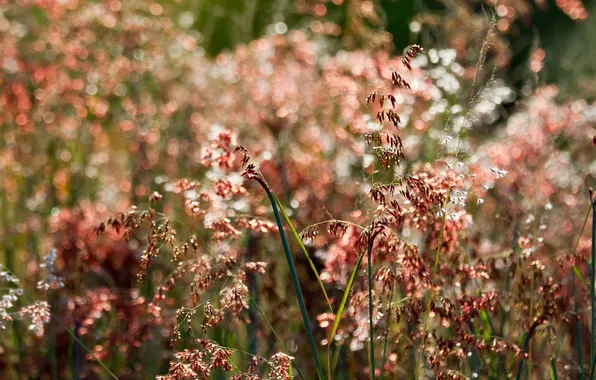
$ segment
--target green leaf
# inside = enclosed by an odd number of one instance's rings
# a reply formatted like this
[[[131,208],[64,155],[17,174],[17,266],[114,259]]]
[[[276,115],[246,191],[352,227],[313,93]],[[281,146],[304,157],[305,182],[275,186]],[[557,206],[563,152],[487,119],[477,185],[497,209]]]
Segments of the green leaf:
[[[555,363],[555,359],[553,358],[550,363],[550,372],[551,380],[558,380],[557,372]]]
[[[583,286],[587,288],[588,286],[586,282],[581,273],[577,267],[578,266],[573,266],[573,268],[572,269],[575,274],[582,284]]]
[[[359,257],[355,267],[351,275],[344,293],[341,303],[337,311],[332,329],[330,334],[330,338],[328,343],[328,347],[332,346],[331,345],[332,339],[335,335],[339,326],[343,312],[345,308],[358,271],[365,253],[364,251]]]
[[[296,241],[305,255],[310,266],[314,274],[325,297],[327,303],[332,314],[333,313],[333,309],[329,298],[319,274],[304,244],[302,240],[293,225],[283,206],[278,198],[273,194],[281,212]]]
[[[304,326],[312,353],[318,376],[320,380],[324,379],[322,368],[312,330],[300,285],[297,273],[284,229],[283,225],[277,205],[276,197],[270,189],[266,189],[268,197],[269,197],[273,210],[278,227],[280,236],[294,287],[299,305]]]

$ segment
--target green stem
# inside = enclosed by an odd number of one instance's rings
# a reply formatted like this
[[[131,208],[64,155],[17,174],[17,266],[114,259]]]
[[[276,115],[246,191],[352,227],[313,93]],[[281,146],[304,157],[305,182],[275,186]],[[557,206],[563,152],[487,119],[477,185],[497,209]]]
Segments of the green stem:
[[[578,247],[586,225],[589,217],[589,215],[592,209],[592,202],[591,202],[586,213],[583,224],[581,229],[571,256],[574,257]],[[578,268],[574,265],[572,269],[574,273],[585,287],[587,287],[587,285],[584,280],[582,275]]]
[[[290,355],[291,354],[289,350],[283,341],[274,328],[269,320],[263,312],[258,306],[256,302],[253,298],[249,296],[248,298],[271,330],[274,335],[280,343],[288,355]],[[301,371],[293,359],[291,361],[296,369],[301,379],[305,380]]]
[[[368,262],[368,279],[369,287],[368,291],[369,305],[369,322],[370,356],[370,364],[371,368],[370,375],[371,380],[375,380],[375,368],[374,345],[374,337],[373,316],[373,312],[372,289],[373,285],[372,280],[372,249],[373,241],[371,240],[368,244],[367,254]]]
[[[590,342],[590,357],[594,359],[594,342],[596,339],[596,331],[594,331],[594,327],[596,324],[596,311],[594,308],[595,299],[594,290],[596,275],[595,276],[596,264],[596,250],[594,246],[594,234],[594,228],[596,228],[596,213],[594,213],[594,207],[592,207],[592,261],[590,264],[590,295],[592,306],[592,319],[591,323],[592,331],[592,339]],[[592,379],[594,374],[591,372],[590,378]]]
[[[538,318],[531,326],[529,330],[526,334],[524,340],[523,347],[522,356],[519,361],[516,376],[516,380],[520,380],[523,367],[524,360],[524,356],[528,351],[529,343],[536,329],[540,324]]]
[[[590,379],[593,380],[594,378],[594,370],[596,363],[596,356],[594,352],[594,347],[596,336],[596,332],[594,329],[596,326],[595,294],[596,264],[596,198],[595,200],[591,200],[592,204],[592,238],[591,245],[592,243],[591,256],[591,307],[591,323],[592,330],[591,347],[592,347],[591,358],[592,363],[590,373]]]
[[[318,376],[320,380],[323,380],[323,372],[311,328],[309,319],[299,281],[287,239],[285,234],[280,214],[277,207],[276,199],[271,190],[266,187],[266,191],[271,203],[279,231],[286,257],[299,305],[305,329],[307,333],[307,336],[317,371]]]
[[[572,284],[574,299],[575,326],[576,338],[575,337],[576,343],[577,357],[578,361],[579,371],[580,380],[584,380],[584,375],[582,355],[581,340],[581,334],[579,320],[578,301],[577,296],[577,292],[575,282],[575,278],[572,274]]]
[[[552,358],[550,364],[551,380],[558,380],[558,378],[556,366],[556,362],[555,358]]]
[[[394,285],[392,284],[391,286],[389,302],[387,313],[388,313],[387,318],[387,324],[385,332],[384,342],[383,353],[381,364],[381,369],[380,380],[383,380],[384,376],[384,372],[386,356],[388,339],[390,329],[391,317],[391,308],[393,297],[394,289]]]
[[[335,335],[339,326],[341,319],[351,291],[356,277],[364,256],[365,254],[363,251],[359,256],[353,271],[347,284],[340,304],[337,311],[332,329],[330,335],[330,343]],[[331,372],[333,373],[335,369],[335,365],[334,364]],[[333,378],[332,374],[329,375],[329,380]]]
[[[52,314],[51,315],[67,332],[73,339],[99,363],[110,376],[112,378],[118,380],[118,378],[101,360],[97,358],[89,348],[76,336],[74,332],[63,324],[62,321]]]

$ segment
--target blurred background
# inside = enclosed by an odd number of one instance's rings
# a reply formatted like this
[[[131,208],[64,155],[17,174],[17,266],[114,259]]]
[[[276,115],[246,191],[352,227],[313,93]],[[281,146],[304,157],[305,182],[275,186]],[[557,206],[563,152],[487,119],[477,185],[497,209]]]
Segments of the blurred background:
[[[55,321],[40,323],[33,314],[17,312],[34,301],[18,291],[21,287],[36,300],[46,300],[52,312],[121,379],[144,379],[167,374],[174,353],[192,341],[186,334],[173,348],[169,339],[185,316],[174,311],[210,299],[216,303],[221,288],[201,289],[192,273],[175,277],[181,263],[168,257],[198,241],[195,251],[231,254],[241,262],[268,261],[267,275],[247,275],[244,281],[274,327],[279,328],[297,358],[309,357],[299,321],[283,261],[270,257],[280,249],[263,194],[254,186],[243,187],[239,159],[231,161],[235,144],[245,145],[300,229],[329,218],[356,220],[367,212],[366,183],[374,157],[366,152],[364,133],[378,123],[366,100],[368,93],[390,86],[391,71],[403,69],[400,58],[409,45],[420,44],[425,51],[404,74],[413,91],[398,95],[399,129],[407,159],[395,173],[408,173],[462,149],[477,180],[470,187],[475,228],[468,238],[478,246],[475,257],[508,250],[513,236],[540,229],[544,242],[541,253],[557,278],[557,259],[571,250],[586,213],[587,191],[596,175],[592,141],[596,116],[595,2],[584,0],[425,1],[421,0],[183,0],[168,1],[0,0],[0,258],[3,268],[0,343],[0,378],[108,378],[103,368]],[[281,349],[254,308],[203,334],[217,342],[267,357]],[[332,257],[345,242],[331,240],[308,245],[333,297],[340,297],[349,272]],[[161,228],[166,215],[173,218],[179,245],[163,246],[165,252],[154,258],[141,285],[136,278],[151,230]],[[155,190],[153,224],[135,231],[127,242],[117,230],[98,235],[110,219],[136,205],[139,211],[149,208]],[[361,378],[366,359],[357,330],[357,317],[339,359],[342,378]],[[307,299],[319,298],[317,282],[301,255],[298,261]],[[494,167],[510,172],[499,188],[487,178]],[[466,138],[457,148],[444,145],[462,133],[462,123],[466,124]],[[323,301],[309,305],[312,319],[327,311]],[[588,257],[589,241],[579,240],[578,256]],[[192,319],[194,333],[201,335],[201,312]],[[563,349],[561,368],[575,359]],[[318,338],[325,339],[323,316]]]

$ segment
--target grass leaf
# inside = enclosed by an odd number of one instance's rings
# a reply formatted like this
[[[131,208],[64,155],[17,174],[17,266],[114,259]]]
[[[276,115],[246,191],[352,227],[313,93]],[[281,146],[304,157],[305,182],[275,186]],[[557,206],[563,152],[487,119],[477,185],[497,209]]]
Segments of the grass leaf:
[[[302,317],[307,336],[312,353],[319,379],[323,380],[324,377],[316,345],[312,331],[310,322],[305,304],[298,277],[284,229],[280,214],[277,206],[276,197],[270,189],[267,189],[267,193],[269,197],[272,206],[279,231],[291,276],[294,286]]]
[[[283,206],[280,201],[274,193],[273,195],[281,212],[296,241],[305,255],[310,266],[314,274],[325,297],[327,303],[332,314],[333,313],[333,309],[329,298],[319,274],[304,244],[298,233],[292,223]]]
[[[336,313],[334,323],[331,331],[329,337],[328,350],[331,345],[332,339],[335,335],[339,326],[343,312],[347,303],[352,288],[358,271],[365,253],[363,252],[359,257],[354,269],[351,275],[343,295],[342,300]],[[332,372],[329,377],[332,378]]]

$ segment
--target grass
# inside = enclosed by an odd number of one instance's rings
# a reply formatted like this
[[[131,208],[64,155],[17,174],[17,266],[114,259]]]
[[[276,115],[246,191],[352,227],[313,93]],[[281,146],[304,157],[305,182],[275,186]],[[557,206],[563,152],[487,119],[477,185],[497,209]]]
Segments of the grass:
[[[226,313],[222,323],[215,326],[207,336],[217,340],[222,348],[235,345],[245,347],[243,340],[247,334],[249,355],[271,354],[281,345],[285,351],[278,353],[286,360],[291,351],[296,356],[283,374],[292,377],[295,372],[302,379],[316,376],[319,380],[363,376],[367,363],[370,380],[374,380],[380,369],[380,379],[405,375],[420,379],[432,372],[438,378],[450,373],[496,377],[515,377],[517,380],[549,373],[551,380],[566,377],[569,360],[580,367],[577,370],[580,380],[594,380],[596,370],[596,203],[592,199],[582,229],[571,255],[578,265],[567,266],[561,277],[555,268],[547,268],[543,274],[553,277],[556,285],[565,286],[570,276],[573,290],[573,303],[568,309],[559,312],[566,317],[548,316],[549,335],[552,332],[558,340],[557,349],[545,350],[540,345],[544,340],[537,336],[541,302],[533,299],[543,286],[539,276],[532,274],[529,278],[524,273],[533,269],[529,265],[535,258],[523,259],[520,240],[533,237],[530,248],[538,248],[539,203],[534,204],[533,211],[526,207],[530,200],[520,200],[528,189],[523,187],[527,173],[520,169],[520,176],[505,184],[505,189],[489,189],[485,212],[470,205],[467,199],[461,202],[461,210],[481,227],[477,229],[446,224],[448,211],[453,211],[449,201],[457,195],[455,191],[470,191],[471,194],[477,185],[470,178],[475,169],[469,166],[458,172],[462,152],[473,154],[475,138],[490,143],[496,157],[510,154],[516,146],[500,145],[499,136],[470,130],[473,138],[463,144],[461,140],[477,107],[473,107],[483,99],[484,91],[479,93],[474,89],[486,60],[491,59],[493,38],[496,32],[496,15],[490,21],[487,36],[484,38],[471,88],[464,87],[465,78],[471,78],[467,69],[474,69],[473,65],[463,69],[461,92],[472,90],[472,99],[466,113],[459,113],[465,119],[463,128],[450,121],[459,118],[455,114],[462,111],[451,111],[460,106],[455,94],[439,99],[434,95],[442,93],[442,85],[435,86],[433,59],[431,57],[429,66],[409,72],[415,50],[423,50],[414,44],[406,50],[404,59],[386,55],[377,57],[365,49],[353,56],[351,50],[335,55],[318,51],[311,58],[303,49],[310,49],[308,44],[294,41],[296,35],[274,36],[261,44],[248,44],[232,54],[222,54],[212,66],[210,62],[198,60],[202,52],[192,47],[168,50],[171,41],[148,40],[146,45],[159,54],[143,54],[145,46],[137,46],[135,39],[144,41],[144,36],[153,36],[154,29],[142,30],[146,26],[138,26],[140,34],[135,34],[130,40],[119,40],[127,36],[109,34],[113,40],[105,39],[113,44],[128,43],[122,54],[134,54],[134,61],[146,60],[146,72],[140,75],[125,68],[109,67],[110,72],[123,71],[122,78],[114,78],[114,83],[106,83],[103,73],[89,72],[94,69],[91,60],[88,65],[77,66],[86,60],[74,60],[73,67],[61,67],[63,60],[55,60],[56,79],[72,73],[72,78],[86,78],[92,82],[97,75],[99,79],[95,95],[95,83],[74,92],[74,84],[60,87],[59,79],[52,83],[53,73],[46,75],[44,69],[48,59],[36,62],[33,54],[26,65],[18,65],[15,75],[10,77],[7,110],[2,122],[8,132],[3,142],[2,163],[8,170],[4,177],[7,187],[0,190],[0,205],[5,241],[1,243],[8,269],[13,270],[16,265],[22,274],[38,276],[42,271],[35,267],[38,257],[36,242],[29,248],[19,240],[26,240],[30,232],[38,238],[40,246],[47,242],[62,244],[61,253],[73,247],[74,255],[85,262],[87,273],[115,271],[114,278],[127,270],[128,262],[119,267],[110,267],[110,258],[119,257],[119,252],[112,247],[107,248],[98,243],[102,238],[95,238],[85,221],[74,221],[75,227],[60,240],[40,233],[60,231],[62,225],[54,226],[66,214],[78,207],[79,203],[97,202],[103,210],[131,201],[140,207],[153,188],[166,192],[164,203],[156,206],[158,211],[177,213],[188,217],[190,233],[197,233],[202,244],[213,249],[188,248],[193,244],[175,231],[169,236],[176,244],[161,236],[170,234],[162,228],[164,224],[150,218],[139,223],[145,223],[143,228],[133,227],[137,221],[123,227],[135,233],[127,248],[131,248],[131,258],[137,261],[147,239],[156,244],[147,246],[158,247],[151,258],[143,252],[141,260],[156,258],[161,250],[170,253],[182,246],[197,266],[192,271],[181,271],[182,285],[191,284],[192,297],[185,298],[188,289],[175,289],[173,285],[161,306],[167,309],[163,322],[192,302],[195,309],[201,306],[198,296],[215,301],[217,312]],[[261,178],[257,179],[266,192],[275,218],[275,225],[262,218],[262,198],[251,194],[241,200],[247,202],[250,213],[243,225],[235,205],[229,206],[247,193],[242,186],[230,185],[228,190],[223,180],[216,183],[224,189],[217,193],[204,184],[213,178],[221,179],[221,174],[233,176],[240,165],[232,157],[235,154],[226,147],[235,144],[236,136],[246,140],[248,144],[259,144],[262,137],[271,138],[272,145],[277,144],[277,155],[274,153],[266,168],[279,176],[290,205],[299,200],[301,214],[320,221],[323,203],[330,211],[324,210],[327,215],[350,218],[352,221],[368,224],[369,229],[361,227],[363,234],[368,234],[365,246],[359,238],[358,243],[348,242],[351,255],[343,262],[338,259],[326,268],[336,265],[343,281],[348,280],[344,290],[328,291],[335,283],[324,283],[310,254],[280,200]],[[170,352],[165,352],[167,321],[162,326],[150,326],[154,316],[143,314],[154,303],[155,289],[167,273],[160,265],[172,259],[174,265],[182,264],[167,254],[144,267],[147,276],[138,296],[134,293],[142,311],[131,311],[130,319],[119,325],[136,326],[147,322],[148,332],[132,337],[142,345],[141,351],[118,352],[102,361],[93,355],[96,342],[91,343],[96,336],[118,335],[122,330],[109,330],[108,326],[121,310],[111,303],[111,313],[88,329],[88,334],[79,334],[80,319],[68,327],[52,313],[52,319],[56,319],[68,334],[56,334],[56,329],[47,332],[38,352],[48,353],[44,363],[54,377],[63,376],[62,371],[78,379],[85,371],[100,371],[103,376],[117,378],[115,374],[129,366],[128,360],[137,360],[136,354],[154,351],[159,354],[144,369],[151,367],[151,374],[161,373],[176,350],[185,350],[194,343],[190,333]],[[383,187],[384,194],[408,209],[407,236],[401,236],[403,226],[388,226],[388,237],[415,245],[421,275],[411,277],[408,284],[401,273],[393,279],[390,287],[375,286],[375,269],[391,266],[396,273],[398,265],[403,265],[399,270],[413,270],[395,257],[401,257],[388,249],[400,249],[399,243],[392,246],[371,233],[375,226],[375,216],[387,211],[398,211],[377,201],[378,209],[370,197],[370,219],[367,222],[366,201],[362,197],[368,185],[366,177],[372,167],[371,189],[375,190],[376,158],[386,169],[391,184],[400,183],[395,194]],[[79,39],[78,30],[87,30],[87,26],[97,27],[98,25],[86,25],[80,20],[72,26],[69,19],[57,19],[64,23],[54,34],[54,41],[64,41],[72,37],[74,42],[64,46],[55,46],[44,41],[39,31],[46,33],[42,24],[29,29],[30,36],[9,47],[7,51],[42,52],[48,46],[74,57],[79,53],[73,47],[82,48],[89,57],[102,58],[105,51],[113,51],[113,58],[121,55],[121,46],[87,45],[86,38]],[[283,279],[280,281],[273,269],[270,284],[252,282],[247,295],[225,303],[222,290],[230,290],[231,286],[224,289],[225,282],[234,275],[234,285],[243,290],[244,274],[266,273],[265,264],[254,272],[241,266],[246,264],[262,264],[256,261],[282,247],[288,271],[283,271],[284,276],[289,273],[292,286]],[[28,363],[26,355],[37,348],[38,342],[20,333],[26,324],[16,320],[10,328],[8,374],[17,377],[20,363]],[[373,111],[379,113],[380,128],[372,128],[372,155],[368,155],[360,145],[360,131],[355,131],[351,122],[375,119],[363,105],[344,98],[347,94],[358,99],[374,85],[380,109],[373,98]],[[242,248],[234,245],[237,229],[246,228],[248,221],[264,222],[255,230],[265,236],[277,227],[279,238],[272,242],[263,240],[263,251],[254,255],[236,255]],[[510,310],[493,309],[473,304],[478,309],[471,317],[459,319],[447,311],[442,315],[439,306],[446,299],[457,315],[464,313],[463,299],[469,297],[474,301],[494,288],[504,296],[497,305],[510,307]],[[486,281],[465,266],[482,263],[486,255],[507,251],[512,259],[511,273],[505,279],[502,268],[486,270]],[[495,215],[515,215],[513,247],[510,249],[508,239],[501,234],[503,226],[482,230],[491,224]],[[592,260],[575,257],[591,212],[592,214]],[[406,157],[396,158],[396,153],[386,146],[401,147],[401,137],[408,139],[406,153],[419,151],[418,161],[407,162],[407,168],[398,168],[399,162]],[[439,147],[438,141],[447,134],[459,133],[453,162],[449,166],[439,158],[443,150],[449,155],[453,153],[452,146]],[[295,255],[304,255],[317,283],[307,287],[304,277],[301,279],[294,261]],[[239,72],[255,73],[257,81],[245,80],[240,76],[231,81],[220,70],[227,67],[227,61],[238,60]],[[268,319],[263,311],[269,300],[266,294],[258,294],[260,284],[265,292],[272,292],[272,309],[284,315],[280,323],[289,323],[282,335],[276,319]],[[75,313],[81,310],[77,301],[84,296],[70,287],[61,293],[51,293],[61,297],[49,301],[53,306],[59,302],[75,303]],[[261,343],[264,339],[259,326],[251,324],[248,331],[241,328],[246,311],[253,323],[259,317],[277,339]],[[568,320],[566,316],[571,313],[576,345],[563,346],[560,330],[567,327],[558,320]],[[316,174],[331,178],[317,192],[309,192],[315,186],[307,181],[315,181],[309,167],[303,163],[327,165],[322,171],[312,170]],[[335,317],[330,325],[320,328],[313,317],[324,301],[329,311]],[[106,275],[106,284],[89,286],[89,290],[103,286],[117,297],[122,289],[136,291],[135,285],[123,287]],[[204,183],[190,189],[174,186],[170,178],[192,177]],[[541,150],[548,151],[548,146],[520,152],[528,155],[524,161],[541,162],[546,157]],[[35,134],[30,134],[30,125],[24,125],[23,130],[13,134],[13,118],[34,121]],[[420,194],[417,192],[411,200],[405,193],[411,189],[399,180],[421,180]],[[357,75],[361,70],[345,70],[363,62],[361,53],[378,67]],[[378,325],[375,332],[374,305],[379,307],[378,317],[385,303],[387,304],[386,326]],[[221,141],[211,138],[212,128],[201,129],[203,124],[211,126],[217,123],[226,128]],[[547,254],[556,255],[556,260],[568,256],[568,244],[548,248]],[[205,216],[226,214],[219,230],[205,223]],[[47,99],[42,87],[47,85],[51,90],[55,84],[57,92],[69,101]],[[174,66],[167,66],[169,60],[152,60],[153,56],[161,56],[163,51],[181,57]],[[251,122],[237,127],[236,122],[245,118],[245,111],[251,107],[259,111],[249,119],[259,120],[254,124]],[[468,162],[504,164],[490,155],[480,154]],[[534,233],[520,227],[521,219],[531,213],[534,218]],[[62,116],[50,111],[63,109],[73,124],[63,131],[60,124]],[[61,340],[68,339],[68,362],[65,368],[58,351],[63,346]],[[36,25],[26,11],[20,16],[18,6],[8,14],[9,19],[15,14],[33,26]],[[125,95],[115,98],[103,85],[122,87]],[[168,37],[183,41],[194,38],[181,29]],[[276,95],[270,99],[261,90],[280,85],[279,100]],[[320,140],[302,135],[306,129],[322,126],[318,132]],[[41,159],[29,162],[30,153],[39,151],[37,139],[46,146],[44,154],[32,155]],[[23,84],[21,93],[26,101],[11,102],[17,85]],[[405,80],[411,76],[417,89],[405,95]],[[183,82],[184,78],[204,75],[206,84]],[[459,189],[450,173],[468,175]],[[328,152],[324,145],[335,138],[349,148],[338,145]],[[573,143],[564,148],[584,163],[583,151],[572,151]],[[187,159],[206,161],[204,169],[187,165]],[[520,137],[508,125],[498,129],[506,130],[509,140]],[[334,171],[347,162],[348,174],[335,176]],[[402,112],[402,105],[412,111],[402,115],[404,123],[399,126],[397,112]],[[228,374],[220,367],[211,375],[224,380]],[[353,104],[349,120],[345,120],[343,104]],[[298,303],[300,315],[293,308],[273,309],[276,306]],[[202,91],[216,89],[224,95],[220,98],[210,93],[203,98]],[[287,227],[300,249],[292,252]],[[196,60],[205,71],[186,71],[186,66],[194,66]],[[113,123],[133,118],[131,126],[112,126]],[[324,328],[327,340],[326,348],[317,340]],[[482,115],[477,115],[483,130],[494,126],[491,123],[484,123]],[[538,124],[555,128],[546,115]],[[437,105],[444,103],[447,111],[437,111],[438,116],[432,116]],[[532,187],[538,191],[537,183],[550,178],[532,178]],[[464,353],[461,357],[449,351],[452,344]],[[448,54],[439,54],[440,49],[433,49],[440,61],[447,60]],[[490,345],[504,342],[509,346],[501,351]],[[589,287],[590,306],[581,306]],[[333,238],[325,241],[321,249],[327,249],[334,244]],[[93,364],[84,363],[85,352],[95,359]],[[574,111],[559,118],[576,120]],[[460,245],[451,252],[446,247],[454,241]],[[175,27],[163,19],[169,30],[159,29],[158,32],[168,32]],[[437,63],[437,67],[451,73],[447,64]],[[526,356],[515,356],[515,349],[521,347]],[[206,257],[204,267],[198,269],[199,257]],[[398,100],[396,106],[394,97],[413,97],[405,102]],[[288,76],[287,82],[304,86],[289,86],[279,79]],[[21,216],[37,212],[31,222]],[[229,104],[223,113],[214,104]],[[34,287],[38,279],[27,279],[27,285]],[[504,168],[512,172],[524,162]],[[97,344],[106,344],[101,348],[109,351],[109,344],[120,339]],[[267,49],[274,53],[262,60],[262,54]],[[224,283],[221,287],[209,287],[212,281]],[[560,208],[551,215],[574,211]],[[398,303],[400,306],[394,321],[392,311]],[[389,373],[395,364],[402,374]],[[286,297],[286,285],[296,293]],[[166,73],[175,70],[177,74],[166,80]],[[74,184],[83,182],[80,192],[75,191]],[[230,363],[238,373],[243,371],[236,363]],[[70,256],[61,257],[66,269]],[[248,310],[242,308],[248,299],[252,307]],[[515,325],[532,326],[524,332]],[[305,120],[303,122],[286,124],[286,120]],[[499,329],[493,327],[492,322],[500,319]],[[81,103],[77,109],[70,108],[70,103]],[[297,56],[307,56],[296,66]],[[385,118],[391,118],[392,132],[385,134],[391,124]],[[568,221],[575,228],[580,219]],[[385,68],[380,65],[386,57],[389,63]],[[522,304],[527,313],[514,309]],[[275,146],[267,147],[267,153],[275,152]],[[193,129],[186,128],[189,119],[193,122]],[[275,167],[276,159],[282,158],[280,167]],[[321,93],[329,105],[317,98]],[[190,320],[188,325],[201,323],[199,320]],[[560,207],[559,191],[554,198]],[[548,114],[548,107],[542,107],[540,112]],[[591,332],[583,337],[582,330],[590,329]],[[153,7],[151,14],[164,11]],[[297,103],[280,109],[280,104]],[[270,267],[280,263],[277,260],[271,260]],[[115,169],[124,168],[122,173],[111,172]],[[571,109],[584,107],[577,102]],[[138,13],[148,17],[145,8]],[[294,348],[288,342],[305,346]],[[393,304],[394,297],[405,297]],[[542,259],[543,252],[536,255],[536,260]],[[398,364],[388,360],[397,356]],[[362,263],[366,255],[367,265],[364,269]],[[590,308],[590,320],[587,321],[587,309]],[[455,230],[454,234],[447,233],[449,227]],[[127,8],[122,8],[133,15],[138,15]],[[459,76],[452,75],[459,86]],[[232,359],[246,359],[238,354]],[[187,314],[179,325],[191,317]],[[387,81],[391,70],[392,84]],[[45,14],[43,9],[35,10],[39,14]],[[99,110],[107,107],[105,116]],[[28,41],[40,40],[33,46]],[[336,274],[329,269],[330,279]],[[193,96],[177,96],[187,92]],[[199,141],[206,135],[208,142]],[[545,99],[537,97],[543,106]],[[435,213],[441,207],[442,216]],[[141,344],[145,338],[153,341]],[[25,108],[22,103],[33,102]],[[118,196],[109,195],[113,189]],[[315,198],[314,207],[308,203]],[[441,323],[435,326],[436,316]],[[372,156],[372,164],[365,163]],[[102,200],[110,198],[110,202],[102,203]],[[103,130],[104,125],[114,130]],[[221,242],[218,234],[225,235]],[[556,235],[564,241],[566,236]],[[518,113],[518,103],[513,112]],[[188,202],[196,204],[187,208]],[[95,250],[102,254],[93,256]],[[23,170],[30,163],[30,170]],[[520,281],[530,278],[526,284]],[[167,190],[173,185],[175,191]],[[267,62],[266,71],[262,62]],[[31,264],[24,265],[30,258]],[[351,298],[357,292],[358,298]],[[488,82],[493,83],[494,75]],[[50,131],[50,139],[45,136]],[[69,239],[79,239],[73,243]],[[528,114],[533,117],[532,109]],[[337,343],[339,337],[343,343]]]
[[[272,206],[285,254],[290,273],[295,290],[301,313],[304,326],[313,357],[319,379],[322,380],[324,379],[323,371],[318,353],[306,307],[293,259],[285,233],[283,223],[280,214],[278,210],[276,197],[268,187],[264,188],[269,198]]]
[[[596,354],[594,348],[596,336],[595,330],[596,326],[595,290],[596,268],[596,198],[591,200],[592,217],[591,246],[591,321],[592,336],[591,345],[591,359],[590,380],[594,380],[596,365]]]

